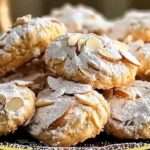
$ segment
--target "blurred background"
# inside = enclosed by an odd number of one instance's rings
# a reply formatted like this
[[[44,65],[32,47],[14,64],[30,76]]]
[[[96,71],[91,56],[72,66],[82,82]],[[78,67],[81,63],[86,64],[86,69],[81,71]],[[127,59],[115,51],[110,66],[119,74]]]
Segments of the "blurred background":
[[[150,9],[150,0],[0,0],[0,12],[2,15],[0,15],[0,21],[3,18],[7,19],[6,18],[8,17],[4,15],[6,14],[6,15],[9,14],[4,12],[8,12],[8,8],[2,8],[1,6],[4,5],[5,5],[5,3],[9,4],[10,11],[9,15],[12,21],[13,21],[17,18],[16,17],[22,16],[26,14],[31,14],[34,16],[40,16],[45,15],[49,13],[51,9],[62,6],[62,5],[66,3],[70,3],[74,5],[80,4],[89,5],[89,6],[94,8],[98,11],[104,14],[106,17],[111,18],[115,18],[122,15],[126,10],[131,9]],[[6,21],[9,25],[9,21],[6,20]]]
[[[121,15],[128,9],[134,8],[141,9],[150,9],[150,0],[10,0],[11,11],[11,15],[13,18],[13,19],[19,16],[21,16],[30,13],[34,15],[35,16],[40,16],[49,13],[52,8],[59,7],[63,5],[65,3],[71,3],[75,5],[82,3],[83,4],[88,5],[95,8],[98,11],[102,13],[107,17],[112,18],[117,17]]]

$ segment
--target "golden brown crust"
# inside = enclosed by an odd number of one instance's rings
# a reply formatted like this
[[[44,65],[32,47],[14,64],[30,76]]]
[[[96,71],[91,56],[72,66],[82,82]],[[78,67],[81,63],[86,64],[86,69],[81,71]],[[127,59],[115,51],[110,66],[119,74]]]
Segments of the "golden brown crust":
[[[19,126],[23,126],[28,124],[30,121],[35,111],[35,96],[33,92],[26,87],[24,85],[29,83],[21,81],[17,80],[19,81],[10,82],[2,84],[0,84],[0,135],[5,135],[9,133],[14,132]]]
[[[137,67],[139,64],[138,60],[131,54],[126,45],[117,41],[114,41],[105,36],[98,36],[91,34],[79,34],[75,33],[73,34],[69,34],[61,37],[49,47],[45,54],[45,62],[47,65],[47,69],[54,75],[58,76],[62,76],[70,80],[79,81],[83,83],[88,83],[95,88],[102,89],[107,89],[115,87],[119,87],[123,85],[126,85],[133,81],[135,78]]]
[[[5,75],[6,73],[16,69],[18,67],[32,59],[32,58],[37,57],[42,54],[49,44],[59,36],[65,33],[67,31],[66,30],[63,24],[52,18],[47,17],[39,18],[33,18],[32,20],[30,15],[29,15],[17,19],[17,20],[12,29],[5,33],[0,37],[0,76]]]
[[[50,77],[48,77],[50,89],[46,89],[39,94],[36,104],[38,105],[37,112],[30,126],[30,133],[35,137],[41,141],[50,145],[55,146],[70,146],[84,141],[89,138],[93,138],[101,132],[108,119],[110,111],[109,110],[109,106],[107,102],[102,95],[93,90],[90,85],[76,83],[70,81],[66,81],[61,78],[57,79]]]
[[[122,19],[116,21],[112,27],[109,31],[109,36],[115,39],[123,41],[128,42],[139,40],[143,40],[145,42],[150,42],[150,23],[149,12],[141,13],[133,13],[125,15]]]
[[[32,81],[30,82],[32,83],[27,86],[33,90],[33,91],[37,93],[44,88],[46,84],[46,80],[47,74],[45,68],[44,59],[43,61],[42,57],[37,57],[39,58],[35,58],[22,66],[18,68],[14,71],[10,73],[6,76],[2,77],[0,80],[1,83],[9,82],[15,80]]]
[[[106,131],[116,137],[123,139],[150,139],[150,129],[149,131],[150,125],[150,100],[149,102],[150,97],[149,92],[150,94],[150,83],[145,81],[136,81],[128,87],[124,87],[120,88],[114,90],[114,93],[112,97],[109,97],[109,99],[111,110],[111,116],[106,126]]]
[[[81,5],[75,6],[73,6],[69,4],[65,5],[60,8],[52,10],[51,14],[50,14],[51,16],[56,18],[63,22],[67,27],[69,32],[73,32],[88,33],[95,33],[100,35],[101,34],[107,33],[109,29],[112,25],[112,23],[107,20],[106,19],[106,18],[91,8],[87,6],[86,7]]]

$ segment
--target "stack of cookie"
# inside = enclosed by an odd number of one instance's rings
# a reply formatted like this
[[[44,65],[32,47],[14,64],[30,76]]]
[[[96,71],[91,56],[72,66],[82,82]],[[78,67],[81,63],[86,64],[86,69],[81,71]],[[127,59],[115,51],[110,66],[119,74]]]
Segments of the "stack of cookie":
[[[40,141],[51,146],[68,146],[75,145],[90,138],[94,138],[104,130],[108,133],[123,139],[150,139],[150,99],[149,95],[150,87],[150,83],[140,79],[148,79],[149,70],[148,47],[149,30],[145,24],[145,19],[148,13],[141,14],[138,18],[134,13],[128,14],[121,20],[111,23],[99,14],[89,8],[81,6],[74,7],[70,6],[65,6],[60,10],[53,10],[50,17],[32,18],[30,15],[19,18],[11,29],[0,37],[0,77],[0,134],[3,135],[14,132],[21,126],[26,126],[29,133]],[[133,20],[140,20],[144,22],[140,27],[127,25],[124,35],[120,31],[117,23],[126,20]],[[116,26],[122,37],[116,37],[115,30]]]

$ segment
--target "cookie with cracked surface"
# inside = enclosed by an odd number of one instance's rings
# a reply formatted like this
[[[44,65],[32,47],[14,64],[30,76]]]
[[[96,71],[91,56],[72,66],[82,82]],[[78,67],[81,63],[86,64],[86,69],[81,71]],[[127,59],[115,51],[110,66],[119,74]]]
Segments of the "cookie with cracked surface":
[[[118,20],[114,22],[114,24],[111,29],[110,29],[108,34],[111,38],[123,41],[128,43],[129,42],[139,40],[143,40],[145,42],[150,42],[150,23],[149,12],[145,13],[140,13],[137,15],[135,15],[135,13],[130,14],[132,15],[127,15],[121,19]]]
[[[30,60],[35,57],[37,57],[43,53],[49,44],[59,36],[65,33],[66,29],[63,24],[58,21],[55,19],[49,17],[37,18],[33,18],[32,20],[30,15],[29,15],[17,19],[16,22],[12,28],[7,32],[0,36],[0,76],[2,76],[11,71],[22,65]]]
[[[67,27],[70,32],[90,33],[102,34],[107,33],[109,29],[112,25],[112,23],[110,22],[100,14],[93,9],[89,7],[80,5],[74,6],[67,4],[60,8],[52,10],[51,14],[49,15],[56,18],[63,22]]]
[[[139,68],[138,69],[137,75],[138,79],[146,80],[150,81],[150,43],[145,43],[142,41],[135,41],[137,42],[130,43],[129,46],[130,48],[137,57],[141,64]]]
[[[107,99],[109,99],[111,110],[111,116],[106,126],[106,131],[114,136],[118,138],[125,139],[150,139],[150,94],[149,96],[150,90],[150,83],[146,81],[144,81],[136,80],[135,82],[128,87],[126,87],[118,88],[114,90],[114,95]]]
[[[2,84],[0,84],[0,135],[5,135],[13,132],[16,131],[19,126],[23,126],[27,125],[30,121],[35,111],[35,96],[33,92],[28,88],[25,85],[29,83],[27,82],[17,80],[13,82],[9,82]]]
[[[119,42],[111,39],[105,36],[97,36],[93,34],[80,34],[74,33],[72,34],[68,34],[59,38],[51,45],[50,45],[45,54],[44,60],[47,65],[47,69],[49,70],[51,74],[58,76],[62,76],[70,80],[79,81],[83,83],[87,83],[98,89],[107,89],[115,87],[119,87],[123,85],[127,85],[134,80],[137,71],[137,67],[140,63],[132,53],[131,54],[126,44]]]
[[[84,141],[89,138],[93,138],[101,132],[108,119],[110,112],[109,105],[102,95],[92,89],[91,85],[77,83],[70,81],[65,80],[61,78],[54,78],[49,76],[48,81],[49,87],[40,92],[37,98],[36,104],[37,108],[37,112],[29,126],[29,132],[36,138],[43,142],[52,146],[70,146]]]

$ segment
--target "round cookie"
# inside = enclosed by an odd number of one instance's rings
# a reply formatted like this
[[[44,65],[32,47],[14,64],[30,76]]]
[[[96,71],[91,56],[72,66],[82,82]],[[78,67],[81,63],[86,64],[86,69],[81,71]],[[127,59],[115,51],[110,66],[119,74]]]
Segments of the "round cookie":
[[[60,8],[52,10],[51,14],[49,15],[56,18],[63,22],[67,27],[70,32],[90,33],[102,34],[107,33],[109,29],[112,25],[112,23],[107,20],[100,14],[93,9],[87,6],[84,6],[80,5],[74,6],[67,4]]]
[[[33,92],[25,86],[28,82],[21,81],[17,80],[19,81],[10,82],[2,84],[0,84],[0,135],[5,135],[9,133],[14,132],[19,126],[23,126],[27,125],[30,121],[35,111],[35,96]]]
[[[110,103],[111,111],[111,116],[106,126],[106,131],[116,137],[122,139],[150,139],[150,89],[150,83],[146,81],[141,81],[136,80],[133,84],[129,85],[129,87],[124,87],[115,89],[113,94],[112,96],[108,98]]]
[[[123,41],[128,42],[139,40],[143,40],[145,42],[150,42],[150,15],[146,13],[144,14],[145,13],[137,15],[134,14],[128,15],[124,17],[121,19],[117,20],[109,31],[109,34],[108,34],[111,38]]]
[[[134,80],[137,71],[137,67],[139,64],[138,60],[132,55],[128,49],[127,45],[117,41],[111,39],[105,36],[97,36],[93,34],[80,34],[74,33],[72,34],[68,34],[59,38],[51,45],[50,45],[45,54],[45,63],[47,64],[47,68],[51,74],[58,76],[62,76],[70,80],[79,81],[85,83],[91,84],[94,88],[103,89],[109,89],[115,87],[119,87],[123,85],[127,85]]]
[[[91,85],[77,83],[70,81],[65,80],[61,78],[54,78],[49,76],[48,81],[49,87],[38,94],[36,105],[37,107],[37,111],[29,127],[29,131],[34,137],[47,144],[53,146],[69,146],[77,144],[84,141],[89,138],[93,138],[101,132],[108,119],[110,113],[109,106],[107,102],[102,95],[92,89]]]
[[[141,64],[139,68],[138,69],[137,75],[138,79],[146,80],[150,80],[150,43],[145,43],[144,45],[143,41],[135,41],[137,42],[130,43],[129,46],[130,48],[137,57]]]
[[[30,15],[29,15],[17,19],[17,20],[12,29],[0,36],[0,76],[2,76],[6,74],[6,73],[16,69],[18,67],[32,59],[32,58],[37,57],[43,53],[49,44],[59,36],[65,33],[66,29],[62,23],[61,23],[55,19],[47,17],[39,18],[33,18],[32,20]]]

